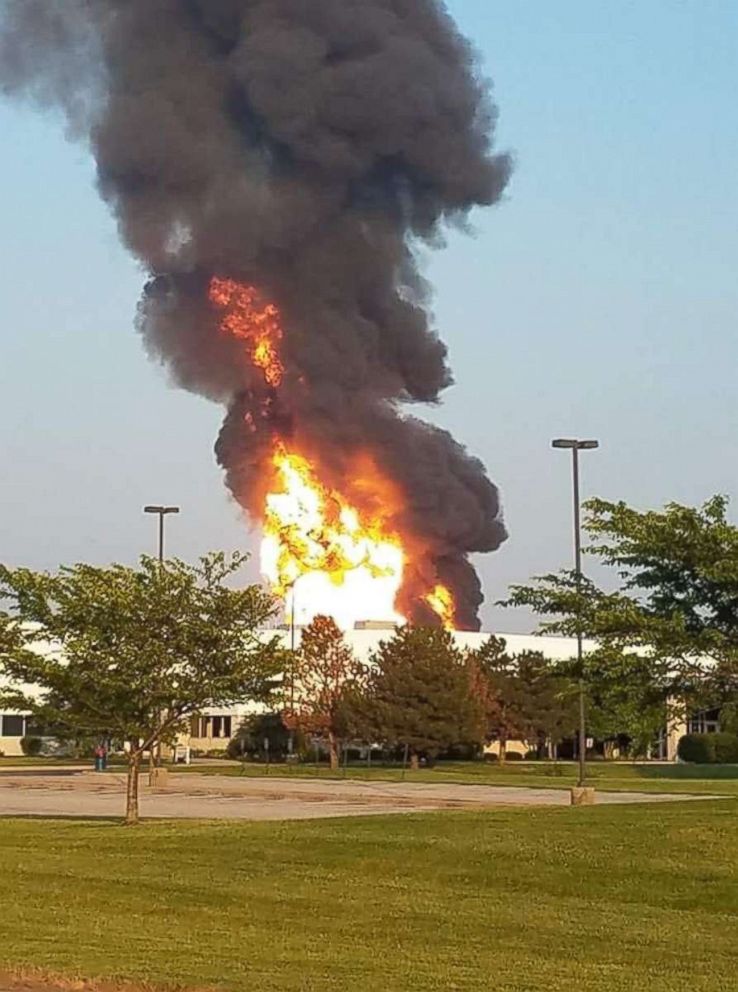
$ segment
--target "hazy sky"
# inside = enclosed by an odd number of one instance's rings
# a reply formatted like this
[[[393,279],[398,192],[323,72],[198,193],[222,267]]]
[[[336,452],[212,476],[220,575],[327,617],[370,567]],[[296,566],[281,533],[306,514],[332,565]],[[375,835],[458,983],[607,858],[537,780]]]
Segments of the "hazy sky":
[[[653,507],[671,499],[696,503],[719,491],[736,497],[738,406],[735,400],[738,231],[737,3],[730,0],[452,0],[449,6],[482,53],[500,108],[500,144],[517,156],[516,175],[502,206],[474,217],[475,238],[455,233],[427,269],[437,288],[436,321],[450,347],[457,383],[434,416],[482,457],[502,490],[511,539],[501,552],[480,560],[488,601],[484,620],[499,631],[528,629],[530,618],[502,613],[492,605],[511,583],[568,564],[570,557],[570,466],[563,453],[550,451],[550,438],[567,434],[598,437],[603,447],[584,463],[585,492]],[[254,541],[225,492],[212,450],[222,411],[198,398],[170,388],[163,371],[149,361],[131,324],[144,275],[118,244],[114,224],[95,192],[93,164],[84,148],[67,143],[59,119],[0,102],[2,219],[0,319],[3,347],[0,365],[0,558],[41,568],[79,560],[129,562],[154,547],[154,522],[140,513],[144,502],[176,501],[184,512],[169,523],[170,551],[188,559],[212,548],[250,548]]]

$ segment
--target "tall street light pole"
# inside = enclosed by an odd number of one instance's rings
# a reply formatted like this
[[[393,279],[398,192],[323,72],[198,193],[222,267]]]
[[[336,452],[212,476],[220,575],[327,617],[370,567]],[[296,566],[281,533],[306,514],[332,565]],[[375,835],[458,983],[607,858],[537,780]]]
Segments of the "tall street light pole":
[[[150,505],[144,507],[144,513],[158,515],[159,520],[158,525],[158,557],[161,564],[164,560],[164,523],[166,515],[176,514],[180,514],[180,508],[176,506]]]
[[[144,507],[144,513],[158,515],[158,557],[160,565],[163,565],[164,559],[164,522],[166,516],[180,513],[180,508],[176,506],[154,505],[148,505]],[[161,765],[161,742],[158,741],[155,754],[153,747],[150,751],[150,780],[153,775],[154,767]]]
[[[573,463],[574,534],[575,566],[575,577],[577,593],[581,594],[582,580],[581,516],[579,451],[598,449],[600,443],[596,440],[556,439],[551,442],[553,448],[571,450]],[[579,777],[578,786],[584,787],[586,783],[586,702],[583,663],[583,636],[580,622],[577,626],[577,667],[579,679],[579,745],[578,749],[579,765]]]
[[[290,713],[292,720],[294,718],[295,674],[296,627],[296,587],[297,583],[304,573],[300,573],[292,582],[290,588],[291,598],[290,621]],[[294,728],[290,728],[288,751],[291,759],[294,749]]]

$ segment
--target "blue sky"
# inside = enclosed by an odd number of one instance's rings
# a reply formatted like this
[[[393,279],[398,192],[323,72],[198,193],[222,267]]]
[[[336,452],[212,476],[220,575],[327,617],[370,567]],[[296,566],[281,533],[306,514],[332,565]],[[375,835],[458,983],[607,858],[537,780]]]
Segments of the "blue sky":
[[[511,539],[502,551],[479,561],[489,601],[484,619],[497,629],[526,630],[531,618],[502,613],[491,605],[512,582],[567,564],[571,555],[569,463],[549,446],[553,435],[597,436],[603,445],[583,465],[586,492],[647,507],[672,499],[696,503],[719,491],[735,497],[738,426],[735,381],[738,358],[737,311],[738,59],[738,5],[732,0],[451,0],[450,9],[481,52],[500,107],[500,145],[515,153],[517,172],[502,206],[473,218],[475,237],[452,233],[445,251],[428,259],[438,327],[450,346],[457,383],[434,416],[482,457],[502,490]],[[174,501],[184,510],[169,528],[171,551],[189,559],[211,548],[249,548],[254,541],[226,494],[211,450],[222,412],[201,399],[170,388],[163,371],[149,362],[131,323],[144,275],[118,244],[114,223],[96,196],[92,163],[83,148],[67,142],[59,119],[0,102],[2,212],[0,322],[3,333],[0,518],[3,560],[43,568],[74,560],[129,561],[153,547],[153,523],[140,512],[145,501]]]

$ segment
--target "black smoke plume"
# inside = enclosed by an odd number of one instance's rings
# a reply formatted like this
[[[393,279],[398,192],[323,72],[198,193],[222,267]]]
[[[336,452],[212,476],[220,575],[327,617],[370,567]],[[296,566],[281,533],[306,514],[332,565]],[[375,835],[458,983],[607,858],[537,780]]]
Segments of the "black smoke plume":
[[[407,403],[434,403],[451,381],[444,345],[429,324],[427,288],[418,272],[413,245],[440,243],[444,224],[462,220],[472,207],[497,202],[509,180],[509,158],[491,153],[496,112],[472,51],[439,0],[6,0],[0,7],[0,82],[5,92],[64,107],[72,136],[88,140],[97,162],[99,190],[117,217],[122,239],[152,274],[139,307],[139,325],[149,352],[168,366],[178,384],[223,403],[229,411],[216,450],[235,498],[257,519],[262,509],[257,498],[268,436],[275,426],[321,454],[321,468],[338,487],[345,483],[357,448],[370,452],[380,469],[400,485],[405,500],[395,522],[420,550],[410,563],[400,606],[417,621],[431,620],[420,598],[437,580],[449,584],[457,599],[459,627],[477,629],[482,594],[469,554],[495,550],[506,537],[497,492],[484,470],[450,435],[405,413]],[[278,304],[283,316],[285,379],[275,395],[264,396],[264,382],[232,341],[220,334],[206,291],[213,274],[248,282]]]

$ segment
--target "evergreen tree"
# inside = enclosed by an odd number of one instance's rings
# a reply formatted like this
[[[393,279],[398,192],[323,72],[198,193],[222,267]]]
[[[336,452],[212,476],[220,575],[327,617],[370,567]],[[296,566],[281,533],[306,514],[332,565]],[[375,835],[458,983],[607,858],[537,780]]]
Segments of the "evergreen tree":
[[[474,676],[475,692],[481,704],[485,723],[484,731],[487,742],[497,741],[499,745],[499,763],[505,764],[507,744],[510,740],[525,739],[529,727],[523,713],[524,698],[522,686],[517,676],[515,658],[507,652],[506,640],[492,636],[468,656]]]
[[[539,748],[547,741],[556,744],[575,727],[576,710],[572,684],[568,678],[558,673],[541,652],[525,651],[515,655],[508,653],[505,639],[491,637],[478,650],[470,652],[469,658],[474,674],[473,685],[484,710],[486,740],[499,742],[499,762],[504,765],[508,741],[520,740]]]
[[[549,757],[563,739],[574,734],[578,719],[577,683],[539,651],[524,651],[515,657],[517,679],[520,687],[521,711],[522,724],[526,727],[525,738],[540,754],[548,747]]]
[[[365,703],[367,734],[392,746],[406,747],[416,768],[419,756],[434,757],[440,752],[454,746],[482,742],[483,722],[480,704],[472,692],[471,673],[467,658],[457,647],[450,633],[444,629],[403,626],[389,640],[382,642],[372,657]]]

